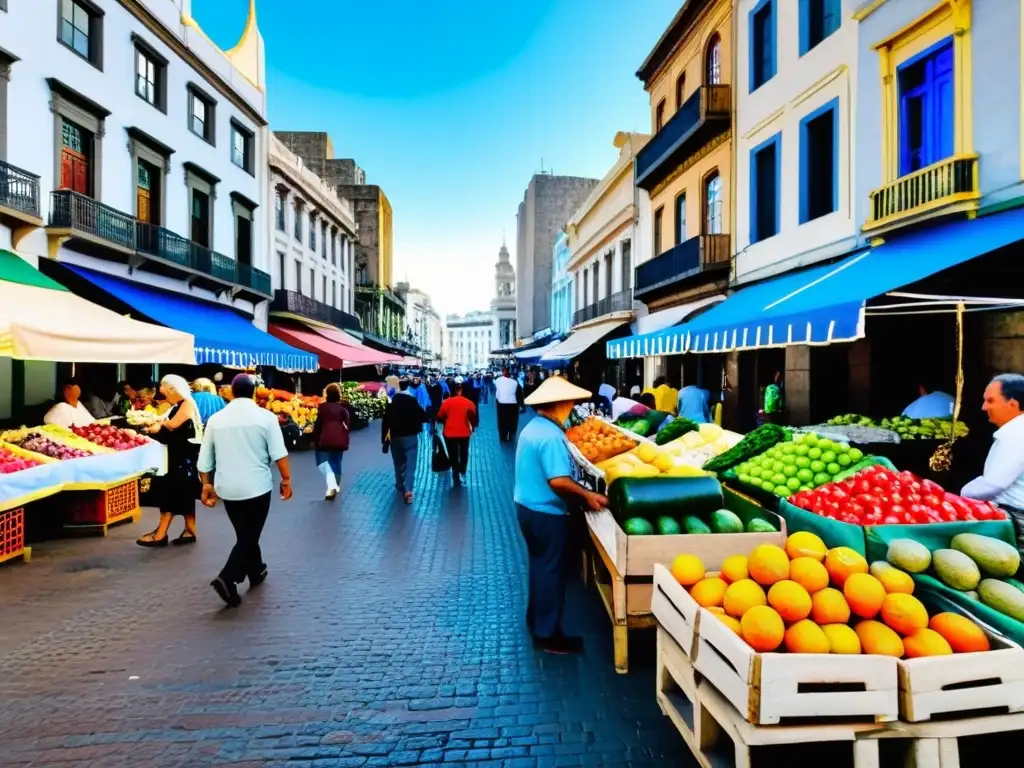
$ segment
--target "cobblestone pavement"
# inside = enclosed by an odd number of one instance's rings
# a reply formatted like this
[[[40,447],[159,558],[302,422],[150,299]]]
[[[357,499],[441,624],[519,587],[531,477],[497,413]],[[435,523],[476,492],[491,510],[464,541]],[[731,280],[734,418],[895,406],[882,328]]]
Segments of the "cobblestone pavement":
[[[421,449],[414,506],[406,507],[395,497],[389,459],[380,453],[377,426],[356,434],[345,460],[345,490],[334,506],[322,501],[322,481],[308,452],[293,457],[296,496],[290,503],[276,501],[262,541],[271,577],[235,610],[224,609],[208,585],[231,546],[230,527],[221,509],[201,511],[197,546],[145,551],[132,540],[156,523],[153,512],[140,525],[116,527],[106,539],[57,540],[36,546],[32,563],[0,566],[0,765],[93,768],[168,766],[329,766],[335,768],[392,765],[570,766],[574,765],[691,766],[684,743],[655,705],[652,639],[634,643],[631,675],[613,673],[610,625],[595,594],[575,584],[570,595],[569,625],[587,637],[587,654],[576,659],[535,653],[520,620],[525,610],[525,571],[511,498],[512,450],[496,440],[493,405],[483,407],[483,427],[473,441],[468,488],[453,490],[429,471],[429,453]]]

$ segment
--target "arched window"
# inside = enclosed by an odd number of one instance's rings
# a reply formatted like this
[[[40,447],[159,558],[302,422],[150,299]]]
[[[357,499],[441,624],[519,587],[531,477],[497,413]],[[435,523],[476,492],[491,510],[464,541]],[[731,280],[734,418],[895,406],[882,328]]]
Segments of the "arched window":
[[[677,110],[682,107],[684,101],[685,89],[685,71],[679,75],[679,76],[676,82],[675,89],[676,108]]]
[[[705,180],[705,234],[721,234],[723,230],[722,189],[721,177],[718,172],[714,170]]]
[[[716,85],[721,84],[721,38],[716,32],[710,39],[706,50],[705,85]]]

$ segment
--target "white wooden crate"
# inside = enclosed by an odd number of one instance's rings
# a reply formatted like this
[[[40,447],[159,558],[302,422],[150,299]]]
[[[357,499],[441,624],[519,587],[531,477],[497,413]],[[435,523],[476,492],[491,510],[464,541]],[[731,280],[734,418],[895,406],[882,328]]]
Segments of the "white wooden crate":
[[[694,656],[696,669],[751,723],[757,725],[779,724],[783,719],[798,720],[824,718],[873,719],[876,723],[896,720],[899,713],[897,659],[885,656],[861,655],[758,653],[705,608],[700,610],[698,640]]]
[[[700,607],[683,587],[675,580],[666,566],[657,563],[654,567],[652,604],[652,611],[662,630],[672,638],[687,658],[692,658],[696,648]]]

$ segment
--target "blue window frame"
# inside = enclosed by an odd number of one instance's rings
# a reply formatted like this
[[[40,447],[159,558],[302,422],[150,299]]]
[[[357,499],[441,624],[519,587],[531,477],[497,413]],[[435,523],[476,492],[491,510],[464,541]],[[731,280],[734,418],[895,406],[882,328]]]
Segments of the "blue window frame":
[[[952,156],[954,152],[954,54],[951,38],[947,38],[902,64],[897,69],[899,101],[899,173],[903,176]]]
[[[781,182],[781,132],[750,150],[750,243],[760,242],[779,233],[780,226]]]
[[[675,203],[675,244],[679,244],[687,239],[686,218],[686,194],[684,192],[677,196]]]
[[[800,224],[837,211],[839,202],[839,121],[839,100],[836,98],[805,116],[800,123]]]
[[[752,92],[771,79],[776,74],[776,17],[775,0],[761,0],[751,11],[748,18],[749,36],[749,65],[750,91]]]
[[[838,30],[841,24],[841,0],[800,0],[799,15],[799,26],[800,56],[804,55]]]

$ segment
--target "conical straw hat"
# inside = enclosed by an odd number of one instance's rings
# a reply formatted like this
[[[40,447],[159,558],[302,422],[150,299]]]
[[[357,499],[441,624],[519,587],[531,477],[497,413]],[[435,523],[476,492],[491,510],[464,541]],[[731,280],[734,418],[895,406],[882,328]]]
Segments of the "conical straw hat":
[[[552,376],[547,379],[529,396],[524,401],[526,405],[533,406],[590,399],[592,397],[592,393],[569,382],[562,377]]]

